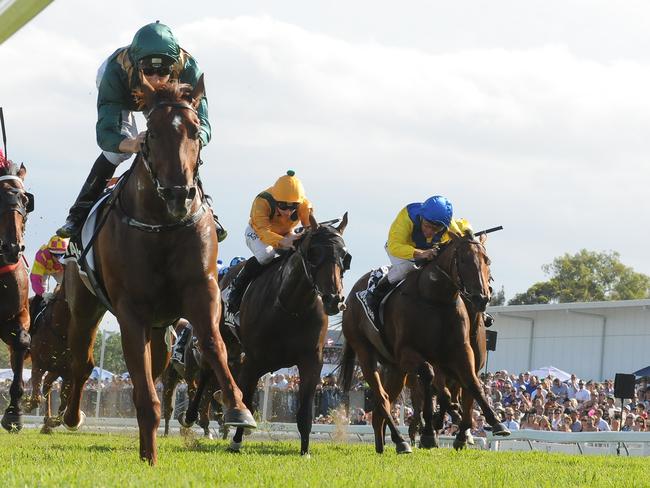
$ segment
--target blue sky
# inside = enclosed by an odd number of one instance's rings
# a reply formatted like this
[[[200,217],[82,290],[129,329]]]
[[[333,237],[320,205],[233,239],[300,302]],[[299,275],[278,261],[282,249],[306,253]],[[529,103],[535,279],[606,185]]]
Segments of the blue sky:
[[[178,8],[177,2],[94,2],[56,1],[0,47],[3,75],[0,79],[0,102],[6,113],[10,158],[28,165],[27,186],[37,195],[37,210],[30,220],[27,237],[29,259],[60,224],[98,152],[94,134],[97,66],[116,48],[128,44],[138,27],[158,18],[172,27],[182,46],[196,57],[205,73],[214,138],[205,150],[202,177],[231,236],[220,248],[224,259],[248,252],[242,239],[252,198],[290,167],[301,178],[321,220],[351,214],[345,241],[354,257],[347,287],[369,268],[387,263],[383,247],[390,223],[403,205],[436,194],[444,194],[454,203],[456,216],[467,217],[477,229],[499,225],[506,227],[487,242],[497,289],[504,286],[508,298],[544,277],[541,266],[564,252],[618,250],[624,263],[650,275],[650,264],[645,254],[649,207],[646,186],[650,178],[647,129],[650,117],[650,31],[650,5],[636,0],[619,4],[602,1],[399,2],[192,2],[192,8]]]

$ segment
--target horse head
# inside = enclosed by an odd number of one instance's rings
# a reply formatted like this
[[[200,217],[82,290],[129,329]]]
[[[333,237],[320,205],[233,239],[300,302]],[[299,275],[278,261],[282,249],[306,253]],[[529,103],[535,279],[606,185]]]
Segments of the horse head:
[[[447,276],[461,295],[481,312],[485,310],[490,300],[492,290],[490,286],[491,277],[489,268],[490,262],[484,247],[486,236],[482,235],[478,241],[471,232],[463,236],[452,235],[452,239],[441,251],[435,263]]]
[[[326,314],[335,315],[345,309],[345,298],[343,294],[343,284],[342,279],[345,271],[349,269],[351,261],[351,256],[347,251],[342,235],[348,223],[347,211],[343,217],[338,227],[327,225],[319,225],[313,215],[310,216],[310,229],[296,247],[298,253],[302,258],[307,275],[311,281],[316,292],[321,297]]]
[[[137,94],[140,103],[148,112],[146,137],[141,153],[144,164],[153,183],[158,197],[165,203],[167,212],[172,219],[181,220],[189,213],[193,202],[197,195],[198,169],[200,162],[200,121],[197,110],[205,91],[202,75],[194,88],[187,84],[167,83],[155,90],[143,76],[142,92]]]
[[[18,168],[14,163],[8,163],[7,165],[0,167],[0,267],[17,263],[25,249],[24,240],[24,232],[28,213],[33,210],[33,195],[25,191],[24,180],[27,171],[23,164]]]

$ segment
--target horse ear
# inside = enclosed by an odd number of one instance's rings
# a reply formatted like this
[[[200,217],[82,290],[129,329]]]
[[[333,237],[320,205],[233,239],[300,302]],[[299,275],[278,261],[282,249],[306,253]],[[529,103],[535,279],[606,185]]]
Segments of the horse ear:
[[[204,74],[202,74],[196,84],[191,93],[192,103],[193,108],[196,110],[205,94]]]
[[[313,213],[310,212],[309,218],[310,222],[310,226],[312,231],[317,229],[319,226],[319,225],[313,214]]]
[[[479,238],[479,242],[484,246],[487,240],[487,234],[481,234]]]
[[[344,231],[347,226],[348,222],[348,212],[346,211],[341,221],[341,222],[337,228],[337,230],[339,234],[343,234]]]
[[[21,162],[21,165],[19,171],[18,170],[17,175],[23,182],[27,173],[26,167]]]

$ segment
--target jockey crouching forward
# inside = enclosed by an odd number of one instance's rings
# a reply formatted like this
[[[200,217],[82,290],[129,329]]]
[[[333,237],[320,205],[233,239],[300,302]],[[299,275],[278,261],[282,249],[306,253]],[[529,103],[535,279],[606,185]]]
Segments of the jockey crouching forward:
[[[30,281],[35,295],[31,302],[30,311],[31,317],[34,318],[40,309],[43,302],[47,303],[52,298],[53,294],[47,292],[47,283],[50,276],[54,278],[59,285],[62,282],[64,269],[60,261],[61,257],[65,254],[68,246],[68,240],[54,235],[45,245],[41,246],[34,257],[34,261],[30,275]]]
[[[146,25],[137,31],[130,46],[117,49],[100,67],[97,74],[98,97],[97,102],[98,120],[96,126],[97,142],[102,150],[70,211],[65,224],[57,230],[57,236],[72,237],[79,232],[91,208],[103,191],[118,166],[140,150],[146,133],[138,131],[133,112],[142,110],[133,94],[141,87],[143,77],[156,89],[169,82],[185,83],[195,86],[202,73],[195,59],[180,47],[169,27],[157,22]],[[208,102],[204,95],[197,110],[200,121],[199,136],[201,147],[207,145],[211,137],[211,129],[208,117]],[[225,236],[225,232],[217,221],[217,232],[220,242]]]
[[[309,227],[309,218],[312,210],[311,203],[306,199],[303,185],[292,170],[288,170],[286,175],[281,176],[274,185],[256,196],[252,205],[249,224],[245,232],[246,244],[254,256],[248,259],[243,267],[231,284],[231,289],[228,299],[228,311],[233,314],[237,313],[246,287],[254,278],[260,274],[266,264],[270,263],[276,255],[276,250],[287,250],[292,248],[294,241],[301,236],[294,233],[294,229],[300,224],[305,228]]]
[[[433,196],[422,203],[411,203],[400,211],[390,227],[388,240],[385,246],[391,265],[389,271],[377,283],[371,278],[368,289],[357,292],[357,296],[370,320],[375,323],[380,303],[393,286],[403,280],[408,274],[417,268],[414,261],[431,260],[437,256],[438,246],[451,240],[451,233],[461,236],[472,230],[470,224],[465,219],[453,219],[453,206],[444,196]]]

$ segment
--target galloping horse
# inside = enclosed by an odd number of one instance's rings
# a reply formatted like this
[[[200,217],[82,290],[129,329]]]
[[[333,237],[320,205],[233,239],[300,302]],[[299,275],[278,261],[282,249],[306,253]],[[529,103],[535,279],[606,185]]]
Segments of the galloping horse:
[[[27,271],[23,257],[24,247],[24,234],[27,215],[33,208],[33,196],[25,191],[24,182],[26,171],[24,164],[18,168],[14,163],[1,161],[0,169],[0,337],[9,347],[13,378],[10,389],[10,402],[0,422],[3,428],[9,431],[17,431],[23,428],[20,401],[23,394],[23,367],[25,356],[29,346],[29,307],[28,303],[29,283]]]
[[[37,315],[31,317],[30,334],[31,338],[30,353],[32,360],[32,374],[31,378],[32,388],[31,396],[26,402],[26,410],[30,411],[38,407],[44,396],[46,401],[46,411],[42,433],[50,433],[52,428],[61,425],[61,418],[66,406],[70,385],[70,359],[67,344],[68,327],[70,319],[70,313],[65,298],[65,292],[62,286],[58,286],[53,293],[53,297]],[[57,416],[51,417],[51,388],[54,381],[60,376],[62,380],[61,396]]]
[[[205,359],[214,371],[222,387],[225,406],[225,424],[256,428],[254,419],[242,401],[242,395],[228,367],[226,349],[218,329],[221,313],[220,293],[217,282],[217,241],[214,219],[198,179],[200,159],[199,122],[197,108],[204,93],[202,76],[195,87],[170,83],[155,90],[143,79],[142,103],[149,110],[146,138],[126,180],[116,189],[119,193],[98,234],[93,247],[96,269],[119,323],[125,359],[132,381],[140,435],[140,457],[154,465],[157,460],[156,434],[160,421],[160,404],[153,379],[160,375],[170,358],[164,342],[165,328],[181,316],[192,323]],[[66,266],[64,281],[71,317],[68,341],[72,359],[72,385],[69,402],[63,421],[68,428],[77,429],[83,420],[79,407],[82,389],[93,367],[92,348],[99,321],[107,309],[80,281],[77,263]]]
[[[347,252],[342,236],[348,220],[346,212],[338,228],[327,225],[319,226],[314,217],[310,216],[310,227],[303,237],[295,243],[295,251],[272,263],[246,290],[241,304],[239,336],[244,354],[237,382],[242,388],[245,403],[250,406],[259,379],[263,374],[296,364],[300,375],[299,406],[297,414],[297,423],[301,438],[301,455],[309,455],[309,439],[313,416],[313,401],[323,362],[323,347],[326,337],[329,315],[334,315],[344,308],[342,289],[342,277],[345,270],[349,268],[351,257]],[[241,448],[244,429],[238,428],[231,444],[231,450],[237,451]],[[229,272],[223,283],[231,277]]]
[[[479,404],[495,435],[509,435],[509,431],[498,421],[483,392],[476,374],[474,356],[470,340],[470,320],[463,298],[469,300],[482,312],[490,299],[489,277],[489,262],[483,245],[470,234],[463,237],[454,236],[434,261],[429,262],[407,276],[400,289],[388,297],[384,307],[384,323],[383,334],[388,348],[397,363],[391,368],[398,373],[389,375],[384,386],[377,370],[378,353],[364,334],[362,321],[367,320],[360,303],[354,298],[348,300],[348,306],[343,315],[342,327],[346,343],[341,365],[344,390],[348,389],[351,381],[355,355],[357,355],[365,378],[376,395],[377,402],[373,415],[376,452],[383,453],[385,428],[387,423],[398,453],[412,452],[398,431],[390,414],[390,400],[395,399],[403,387],[406,374],[418,375],[424,389],[424,405],[423,410],[425,425],[421,441],[423,447],[432,447],[436,443],[433,428],[433,394],[434,366],[437,371],[436,380],[442,412],[450,409],[450,395],[445,383],[447,377],[456,380]],[[355,297],[355,292],[366,288],[368,273],[356,283],[350,296]]]

